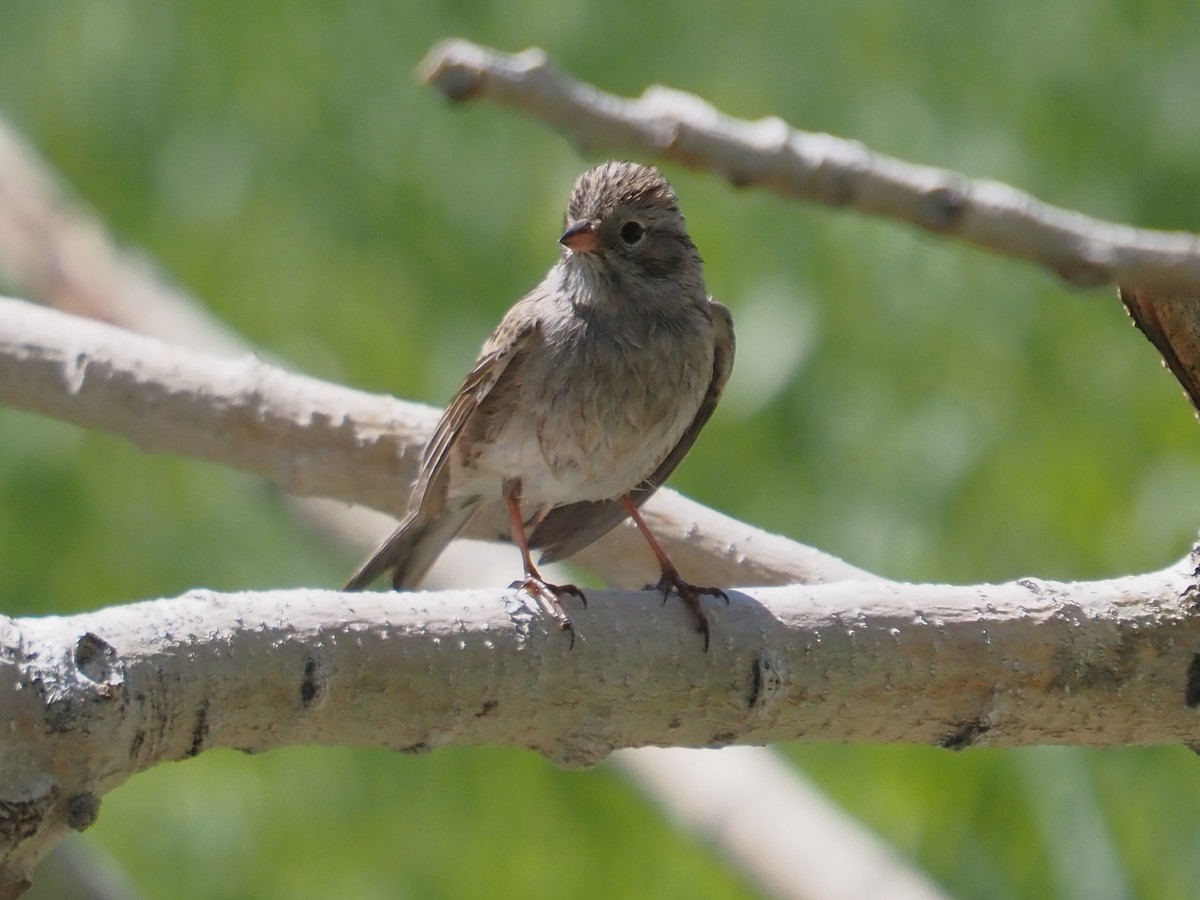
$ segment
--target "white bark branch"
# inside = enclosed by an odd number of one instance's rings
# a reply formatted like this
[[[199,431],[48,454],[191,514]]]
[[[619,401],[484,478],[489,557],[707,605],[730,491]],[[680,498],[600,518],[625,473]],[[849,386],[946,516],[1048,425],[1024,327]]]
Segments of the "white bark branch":
[[[782,195],[895,219],[938,234],[956,237],[983,249],[1040,264],[1075,286],[1095,287],[1109,283],[1155,291],[1200,295],[1200,237],[1189,233],[1146,230],[1101,220],[1047,204],[1024,192],[996,181],[974,180],[954,171],[913,164],[873,152],[858,142],[795,129],[776,116],[752,122],[726,116],[697,96],[658,86],[649,87],[639,100],[616,97],[558,71],[539,48],[509,55],[458,39],[437,44],[421,65],[422,77],[453,101],[483,98],[521,111],[551,126],[584,150],[661,158],[717,173],[737,186],[758,185]]]
[[[230,360],[179,348],[120,329],[13,299],[0,298],[0,403],[127,438],[147,452],[168,452],[219,463],[259,475],[295,494],[326,497],[368,505],[396,515],[403,511],[424,442],[439,416],[433,408],[345,388],[286,372],[251,356]],[[834,557],[732,520],[666,490],[647,503],[646,516],[678,566],[696,583],[776,584],[827,581],[868,575]],[[658,576],[653,559],[635,528],[622,526],[576,558],[619,586],[641,586]],[[471,536],[490,538],[498,533],[495,523],[474,522]]]
[[[310,590],[219,595],[208,591],[66,617],[0,619],[0,720],[9,724],[0,743],[0,884],[15,882],[66,828],[85,828],[96,816],[100,796],[143,768],[219,746],[254,752],[298,744],[363,745],[418,753],[446,745],[490,743],[526,747],[567,765],[590,765],[617,748],[659,744],[698,747],[791,740],[917,742],[952,748],[1058,743],[1106,746],[1200,741],[1200,619],[1195,613],[1197,555],[1163,572],[1090,583],[1019,582],[969,587],[906,585],[876,581],[731,591],[731,605],[710,604],[715,640],[706,654],[684,607],[647,592],[590,591],[587,609],[571,609],[580,637],[574,649],[516,591],[348,594]]]

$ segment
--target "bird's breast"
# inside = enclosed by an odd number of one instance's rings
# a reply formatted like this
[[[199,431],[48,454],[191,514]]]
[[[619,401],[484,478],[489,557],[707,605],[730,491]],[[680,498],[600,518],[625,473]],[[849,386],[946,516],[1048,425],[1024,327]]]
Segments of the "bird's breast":
[[[503,477],[520,477],[526,503],[555,505],[574,501],[610,499],[630,490],[654,472],[692,423],[712,376],[713,353],[711,329],[702,329],[703,321],[692,328],[657,328],[641,334],[625,334],[594,328],[563,335],[550,334],[544,345],[522,362],[519,389],[520,401],[480,463]]]

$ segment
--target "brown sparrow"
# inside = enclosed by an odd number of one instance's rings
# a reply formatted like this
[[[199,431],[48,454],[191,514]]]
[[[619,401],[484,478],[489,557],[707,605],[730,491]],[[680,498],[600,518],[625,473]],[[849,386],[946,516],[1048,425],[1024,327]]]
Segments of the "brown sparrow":
[[[707,295],[700,258],[670,185],[655,168],[611,160],[583,173],[575,182],[568,205],[560,258],[540,284],[508,310],[445,411],[425,450],[407,518],[347,582],[346,590],[360,590],[389,569],[396,589],[416,587],[445,546],[479,513],[508,523],[523,560],[525,578],[515,583],[575,636],[559,599],[566,593],[587,601],[577,586],[548,584],[533,563],[530,548],[542,549],[541,563],[569,557],[630,516],[657,557],[663,575],[653,589],[678,593],[695,615],[708,647],[710,626],[698,598],[706,593],[728,599],[719,588],[696,587],[683,580],[647,527],[638,509],[679,465],[714,410],[734,363],[734,338],[729,310]]]

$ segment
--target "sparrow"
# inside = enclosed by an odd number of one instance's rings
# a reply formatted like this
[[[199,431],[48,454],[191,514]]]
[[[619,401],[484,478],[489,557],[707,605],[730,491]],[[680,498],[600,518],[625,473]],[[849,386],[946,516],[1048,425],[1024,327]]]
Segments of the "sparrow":
[[[346,583],[346,590],[361,590],[388,571],[395,590],[416,588],[446,545],[479,514],[506,525],[523,558],[523,578],[513,582],[574,637],[574,628],[560,601],[567,594],[587,602],[578,586],[546,582],[533,561],[531,550],[542,549],[539,564],[571,557],[629,517],[647,541],[661,568],[661,579],[646,588],[679,595],[694,615],[707,651],[711,628],[699,598],[705,594],[729,599],[720,588],[694,586],[683,579],[645,523],[639,509],[678,466],[713,413],[732,369],[735,345],[731,314],[706,292],[702,262],[670,184],[654,167],[610,160],[581,174],[572,187],[560,240],[560,256],[540,284],[516,302],[484,344],[475,363],[450,402],[426,446],[406,518]]]

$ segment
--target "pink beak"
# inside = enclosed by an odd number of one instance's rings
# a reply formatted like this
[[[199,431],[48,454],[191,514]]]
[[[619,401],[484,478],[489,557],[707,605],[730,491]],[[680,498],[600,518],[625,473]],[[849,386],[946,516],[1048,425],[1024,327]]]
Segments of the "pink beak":
[[[591,220],[582,219],[570,223],[560,238],[559,242],[573,251],[586,254],[595,252],[600,248],[600,243]]]

